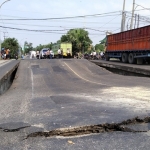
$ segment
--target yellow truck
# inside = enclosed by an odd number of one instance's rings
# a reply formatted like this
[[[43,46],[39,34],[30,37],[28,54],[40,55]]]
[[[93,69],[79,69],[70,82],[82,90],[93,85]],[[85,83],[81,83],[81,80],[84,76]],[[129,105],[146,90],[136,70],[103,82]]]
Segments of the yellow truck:
[[[58,52],[59,48],[61,51],[61,55],[65,58],[71,58],[72,56],[72,43],[62,43],[58,44],[54,44],[52,47],[52,51],[54,52],[54,57],[57,58],[58,58]]]

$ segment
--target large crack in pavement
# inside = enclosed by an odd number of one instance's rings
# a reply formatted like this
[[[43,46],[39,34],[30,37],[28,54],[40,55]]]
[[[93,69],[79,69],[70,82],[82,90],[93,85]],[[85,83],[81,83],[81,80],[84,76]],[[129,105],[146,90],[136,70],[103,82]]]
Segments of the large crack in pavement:
[[[126,120],[120,123],[116,123],[108,124],[109,123],[96,125],[85,126],[73,128],[58,129],[49,131],[50,132],[37,132],[29,134],[25,139],[27,139],[31,137],[38,137],[42,136],[47,137],[62,136],[67,137],[74,136],[78,136],[91,134],[95,134],[107,132],[114,132],[118,131],[123,132],[130,132],[134,133],[141,132],[147,132],[150,130],[145,130],[143,131],[139,130],[135,130],[131,128],[127,127],[127,125],[131,125],[142,124],[150,123],[150,117],[146,117],[142,119],[138,118],[140,117],[134,117],[136,118]]]
[[[141,118],[137,117],[135,117],[135,118],[122,121],[121,123],[113,123],[109,124],[109,123],[94,125],[84,126],[72,128],[65,128],[57,129],[45,132],[44,133],[44,129],[39,128],[35,128],[35,127],[27,123],[19,122],[15,122],[5,123],[0,125],[0,130],[2,130],[4,132],[17,132],[26,128],[28,128],[29,131],[23,131],[26,133],[26,137],[23,140],[27,139],[31,137],[41,137],[39,136],[48,137],[60,136],[67,137],[80,136],[94,134],[109,132],[118,132],[116,131],[125,132],[130,132],[134,133],[141,132],[148,132],[150,129],[150,117]],[[137,125],[141,125],[140,127]],[[142,130],[141,128],[142,125]],[[143,129],[144,126],[144,131]],[[27,133],[28,132],[30,133]]]

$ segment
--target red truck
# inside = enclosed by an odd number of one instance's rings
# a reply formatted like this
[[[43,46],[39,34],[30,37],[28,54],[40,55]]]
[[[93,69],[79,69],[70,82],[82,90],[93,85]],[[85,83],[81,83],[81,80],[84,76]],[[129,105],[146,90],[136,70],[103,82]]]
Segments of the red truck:
[[[150,62],[150,25],[148,26],[147,26],[135,29],[113,34],[107,36],[106,48],[105,55],[106,60],[109,61],[110,58],[117,58],[124,63],[128,63],[132,64],[136,63],[138,64],[142,64],[145,62]]]

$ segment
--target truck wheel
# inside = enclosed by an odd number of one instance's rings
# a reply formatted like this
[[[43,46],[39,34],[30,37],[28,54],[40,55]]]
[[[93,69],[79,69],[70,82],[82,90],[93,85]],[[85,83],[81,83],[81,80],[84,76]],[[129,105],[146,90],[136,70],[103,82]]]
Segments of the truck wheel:
[[[122,61],[123,63],[127,63],[128,61],[128,54],[127,53],[123,53],[122,56]]]
[[[134,54],[132,53],[130,53],[128,57],[128,61],[130,64],[134,64],[136,61],[135,57],[134,59]]]

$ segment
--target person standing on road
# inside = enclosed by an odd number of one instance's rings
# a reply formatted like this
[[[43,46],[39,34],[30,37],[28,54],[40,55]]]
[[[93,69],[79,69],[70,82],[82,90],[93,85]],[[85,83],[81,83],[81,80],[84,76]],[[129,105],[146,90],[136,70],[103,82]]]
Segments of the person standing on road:
[[[63,58],[63,49],[61,49],[61,58]]]
[[[24,55],[22,53],[21,58],[24,59]]]
[[[96,59],[96,51],[94,51],[93,54],[93,59]]]
[[[50,58],[50,50],[48,49],[46,53],[46,59]]]
[[[8,47],[5,52],[6,54],[6,59],[10,59],[10,51]]]
[[[58,58],[61,58],[61,49],[59,47],[58,52]]]
[[[53,52],[54,51],[50,50],[50,59],[54,58],[53,57]]]
[[[45,60],[47,57],[47,52],[44,52],[44,53],[45,54],[43,55]]]
[[[70,58],[71,57],[70,50],[68,47],[67,52],[67,58]]]
[[[15,53],[14,56],[14,57],[17,61],[18,57],[18,53]],[[31,55],[30,58],[31,60]]]
[[[4,48],[1,52],[1,58],[4,59],[5,59],[5,50]]]

